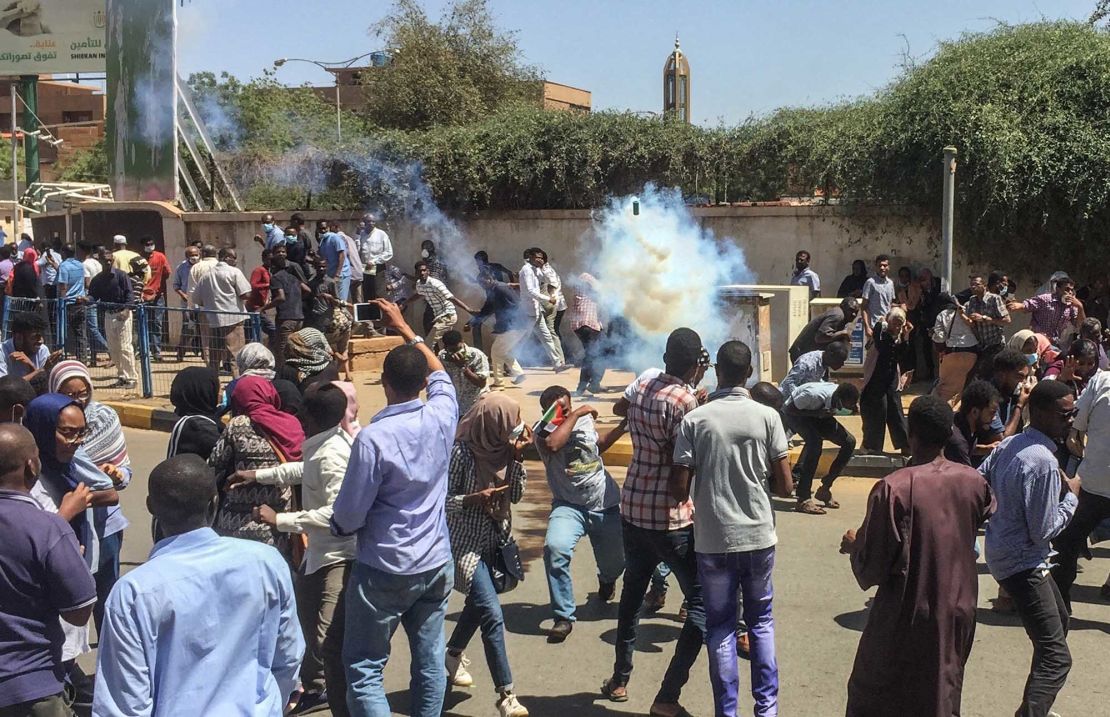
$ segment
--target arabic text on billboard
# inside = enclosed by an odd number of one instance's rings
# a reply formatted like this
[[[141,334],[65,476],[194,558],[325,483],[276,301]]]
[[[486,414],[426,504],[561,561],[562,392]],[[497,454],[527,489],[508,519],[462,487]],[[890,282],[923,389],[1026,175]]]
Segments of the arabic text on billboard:
[[[105,0],[0,0],[0,75],[25,75],[63,73],[99,73],[104,71],[106,59]]]

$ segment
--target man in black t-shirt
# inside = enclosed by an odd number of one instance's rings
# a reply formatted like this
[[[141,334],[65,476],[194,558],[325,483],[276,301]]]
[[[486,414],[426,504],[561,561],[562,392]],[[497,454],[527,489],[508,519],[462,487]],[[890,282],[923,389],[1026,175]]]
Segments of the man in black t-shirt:
[[[849,342],[855,319],[859,311],[859,300],[853,297],[845,297],[839,306],[832,308],[810,321],[798,335],[788,351],[792,362],[806,353],[825,349],[830,343],[840,341]]]
[[[277,330],[274,334],[271,349],[275,357],[275,364],[280,367],[284,362],[285,345],[289,337],[302,327],[304,317],[303,308],[303,298],[310,290],[303,270],[299,264],[289,261],[286,246],[276,246],[271,257],[270,301],[268,305],[276,308],[275,322]]]

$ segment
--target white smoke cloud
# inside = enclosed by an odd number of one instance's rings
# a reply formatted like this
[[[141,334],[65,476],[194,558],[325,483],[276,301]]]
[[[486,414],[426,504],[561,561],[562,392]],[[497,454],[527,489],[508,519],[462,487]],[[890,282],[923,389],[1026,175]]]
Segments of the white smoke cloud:
[[[687,327],[697,331],[711,354],[729,338],[742,338],[755,350],[748,332],[718,291],[720,286],[755,283],[755,275],[747,266],[743,252],[730,237],[719,241],[712,231],[701,226],[685,205],[678,189],[664,189],[648,184],[638,199],[630,196],[612,198],[595,220],[594,237],[581,247],[587,258],[592,253],[595,257],[582,263],[594,265],[599,283],[599,301],[610,316],[624,317],[635,337],[612,346],[630,369],[637,371],[653,366],[661,367],[667,337],[675,328]],[[638,214],[633,211],[638,202]]]

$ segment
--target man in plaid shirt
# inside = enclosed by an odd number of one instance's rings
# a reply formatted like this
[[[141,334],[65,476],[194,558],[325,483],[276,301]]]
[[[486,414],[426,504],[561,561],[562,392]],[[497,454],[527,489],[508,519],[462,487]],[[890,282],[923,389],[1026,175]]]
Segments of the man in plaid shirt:
[[[457,321],[456,306],[473,315],[474,311],[453,295],[441,280],[430,276],[430,269],[428,261],[420,260],[415,265],[416,279],[415,294],[424,299],[432,314],[432,323],[426,338],[429,344],[438,350],[440,341],[446,332],[452,329]]]
[[[1047,336],[1054,345],[1059,346],[1061,336],[1069,322],[1077,329],[1087,317],[1082,303],[1077,297],[1074,282],[1068,275],[1057,278],[1052,292],[1032,297],[1023,302],[1015,301],[1006,306],[1011,313],[1031,313],[1030,330]]]
[[[1006,338],[1003,327],[1011,323],[1012,319],[1001,296],[988,290],[988,285],[982,274],[974,273],[969,276],[970,295],[965,306],[965,312],[973,322],[973,330],[978,342],[979,354],[974,374],[989,380],[994,356],[1004,348]],[[995,273],[990,278],[995,279]]]
[[[603,693],[613,701],[626,701],[639,614],[654,568],[662,561],[670,567],[685,595],[688,614],[664,679],[650,712],[659,717],[676,717],[684,713],[678,699],[704,641],[705,615],[694,552],[692,501],[677,502],[671,497],[668,483],[672,469],[674,443],[682,418],[699,404],[689,385],[698,371],[702,344],[697,332],[681,327],[670,334],[664,355],[665,371],[650,370],[640,376],[614,408],[614,412],[627,418],[634,451],[620,498],[626,566],[619,611],[614,675],[602,685]]]

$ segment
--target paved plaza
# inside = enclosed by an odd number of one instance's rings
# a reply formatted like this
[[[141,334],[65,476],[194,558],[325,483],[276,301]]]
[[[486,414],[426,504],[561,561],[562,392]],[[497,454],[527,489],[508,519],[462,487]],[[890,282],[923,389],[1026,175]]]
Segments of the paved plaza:
[[[540,463],[528,462],[528,484],[523,501],[514,510],[515,531],[526,564],[527,580],[503,599],[510,662],[519,699],[535,716],[646,714],[664,672],[680,628],[677,616],[681,600],[675,581],[662,613],[642,621],[628,703],[616,704],[601,699],[598,688],[612,668],[617,606],[597,603],[593,556],[587,544],[581,544],[572,567],[580,608],[574,633],[561,645],[548,645],[542,629],[551,622],[542,555],[550,497]],[[836,496],[844,507],[825,516],[806,516],[792,512],[793,501],[776,500],[779,542],[775,578],[776,639],[781,677],[781,715],[843,715],[847,682],[860,633],[865,622],[869,595],[857,587],[845,556],[837,554],[843,531],[858,526],[873,479],[846,477],[836,484]],[[988,717],[1009,714],[1016,708],[1029,665],[1031,647],[1016,617],[999,615],[989,609],[996,586],[980,560],[979,626],[966,677],[963,715]],[[1055,709],[1063,716],[1107,714],[1110,690],[1106,682],[1106,641],[1110,626],[1110,604],[1099,597],[1099,588],[1110,569],[1110,549],[1095,547],[1093,561],[1085,562],[1074,593],[1076,602],[1070,642],[1075,666]],[[130,522],[123,548],[124,571],[142,562],[151,548],[149,517],[144,506],[148,473],[165,455],[166,433],[125,429],[136,478],[121,496]],[[476,684],[468,690],[454,690],[447,702],[447,715],[484,716],[495,714],[493,687],[477,636],[467,650]],[[395,712],[408,713],[408,658],[406,640],[400,632],[394,642],[394,657],[386,672],[386,686]],[[696,716],[712,715],[712,700],[704,652],[696,665],[681,702]],[[543,371],[533,373],[522,388],[512,390],[529,419],[538,415],[538,394],[556,379],[572,387],[577,377],[572,371],[558,377]],[[385,402],[380,388],[372,375],[358,380],[363,423]],[[751,713],[748,673],[742,669],[742,715]],[[591,400],[606,417],[618,393]],[[447,628],[452,627],[464,598],[453,593]],[[606,379],[614,387],[629,377],[625,373]],[[619,483],[624,478],[624,469],[612,470]]]

